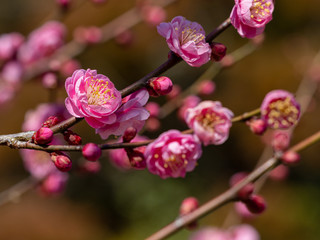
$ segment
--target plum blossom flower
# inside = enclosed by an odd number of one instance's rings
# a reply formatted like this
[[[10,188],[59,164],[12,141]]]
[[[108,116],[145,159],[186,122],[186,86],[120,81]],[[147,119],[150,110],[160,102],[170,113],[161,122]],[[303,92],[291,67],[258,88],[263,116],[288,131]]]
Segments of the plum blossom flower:
[[[123,103],[119,109],[112,115],[109,117],[115,120],[110,122],[101,127],[96,129],[96,133],[97,133],[104,139],[108,138],[111,134],[119,136],[123,134],[127,128],[132,127],[140,131],[144,125],[145,121],[150,115],[148,111],[143,107],[147,103],[149,96],[147,89],[141,89],[135,92],[123,99]]]
[[[116,121],[116,117],[113,113],[118,109],[121,103],[121,93],[115,88],[113,83],[105,76],[101,74],[97,74],[97,70],[85,70],[81,69],[75,71],[72,76],[66,79],[65,86],[68,96],[65,101],[66,107],[70,114],[78,118],[85,118],[85,119],[91,127],[96,128],[102,127],[106,124],[111,124]]]
[[[300,106],[298,102],[294,98],[293,94],[283,90],[273,90],[266,95],[264,99],[260,108],[261,110],[261,117],[267,124],[269,128],[276,129],[287,129],[297,123],[299,119],[300,115]]]
[[[266,24],[272,20],[272,15],[274,8],[274,0],[235,0],[235,5],[232,10],[230,17],[232,25],[236,28],[241,37],[252,38],[263,33]]]
[[[20,47],[24,40],[24,38],[21,34],[13,32],[13,33],[4,34],[0,35],[0,60],[4,60],[5,61],[11,59],[16,53],[19,47]]]
[[[152,173],[158,175],[164,179],[170,177],[176,178],[179,177],[185,177],[186,173],[191,171],[195,168],[197,161],[200,157],[202,153],[201,145],[196,137],[192,135],[187,134],[183,134],[177,130],[170,130],[163,133],[153,142],[148,145],[145,151],[145,156],[148,170]]]
[[[193,129],[195,133],[203,143],[206,146],[210,144],[218,145],[224,143],[227,139],[229,135],[229,130],[232,124],[230,119],[233,117],[233,113],[228,109],[222,106],[220,102],[215,101],[203,101],[195,107],[187,109],[185,115],[185,119],[188,126]]]
[[[18,55],[20,61],[26,64],[28,64],[40,59],[51,55],[59,48],[64,44],[64,40],[66,33],[65,27],[62,23],[54,21],[50,21],[52,22],[48,22],[39,28],[33,31],[29,36],[27,42],[24,43],[19,50]]]
[[[171,50],[178,55],[191,66],[195,67],[199,67],[206,63],[210,60],[211,54],[211,48],[209,44],[205,40],[205,32],[200,24],[186,20],[183,16],[178,16],[173,18],[171,22],[167,23],[164,22],[158,25],[157,29],[159,34],[165,38],[170,49]]]

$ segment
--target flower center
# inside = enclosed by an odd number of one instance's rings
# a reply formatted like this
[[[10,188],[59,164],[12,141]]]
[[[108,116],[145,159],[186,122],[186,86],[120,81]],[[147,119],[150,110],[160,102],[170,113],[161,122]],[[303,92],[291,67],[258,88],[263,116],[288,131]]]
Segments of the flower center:
[[[183,31],[181,33],[181,45],[182,45],[190,41],[196,42],[194,43],[197,44],[205,39],[205,36],[201,33],[199,32],[195,29],[193,29],[188,26],[189,27],[185,27]]]
[[[272,125],[276,128],[278,128],[281,126],[285,127],[289,127],[293,125],[298,121],[299,115],[299,110],[296,106],[292,104],[291,99],[288,97],[284,99],[279,99],[269,104],[269,114],[267,114],[268,118],[268,124]],[[267,113],[267,111],[264,112]]]
[[[272,7],[273,9],[272,1],[270,0],[253,0],[251,8],[250,7],[251,17],[252,19],[257,21],[260,22],[267,18],[268,17],[272,14]]]
[[[108,81],[98,80],[100,79],[94,79],[92,76],[91,79],[87,79],[86,82],[86,87],[88,103],[90,105],[101,105],[106,104],[109,99],[111,98],[115,99],[115,97],[113,93],[108,86]]]
[[[174,171],[176,171],[180,169],[182,165],[187,165],[188,163],[188,161],[186,159],[186,155],[184,154],[182,154],[181,157],[175,156],[176,155],[172,155],[168,158],[163,160],[165,161],[164,166],[165,168],[169,168]]]
[[[225,123],[225,119],[221,118],[222,117],[218,115],[213,112],[208,112],[204,114],[202,114],[197,116],[197,120],[205,129],[210,131],[213,132],[216,125]]]

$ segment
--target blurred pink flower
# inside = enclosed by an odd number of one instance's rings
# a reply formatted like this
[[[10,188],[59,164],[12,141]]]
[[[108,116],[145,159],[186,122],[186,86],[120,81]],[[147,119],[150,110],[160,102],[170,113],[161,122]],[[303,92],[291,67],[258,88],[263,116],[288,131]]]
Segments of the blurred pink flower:
[[[235,240],[259,240],[260,238],[259,233],[251,226],[247,224],[243,224],[234,227],[229,230],[231,232],[232,238],[230,239]]]
[[[272,20],[272,15],[274,8],[274,0],[235,0],[235,5],[232,10],[230,17],[232,25],[236,28],[241,37],[252,38],[258,35],[263,33],[266,24]]]
[[[205,33],[201,25],[195,22],[188,21],[183,16],[177,16],[169,23],[161,23],[157,28],[159,34],[165,38],[170,49],[178,55],[191,66],[195,67],[199,67],[206,63],[210,60],[211,54],[211,48],[209,44],[205,40]]]
[[[234,203],[235,211],[243,218],[253,218],[257,215],[250,212],[244,203],[240,201],[238,201]]]
[[[0,60],[5,60],[3,61],[9,60],[14,57],[18,49],[22,44],[24,40],[24,38],[20,33],[16,33],[15,32],[11,33],[5,34],[0,35]]]
[[[163,133],[153,142],[148,145],[145,151],[145,156],[148,170],[152,173],[158,175],[164,179],[170,177],[185,177],[186,173],[191,171],[195,168],[197,161],[201,156],[202,152],[201,145],[197,139],[197,138],[192,135],[188,134],[183,134],[177,130],[170,130]]]
[[[1,78],[2,76],[3,80],[15,87],[19,86],[22,81],[23,72],[23,68],[21,64],[17,61],[12,61],[8,62],[4,65],[1,74]]]
[[[185,121],[185,117],[186,111],[188,108],[193,108],[197,106],[200,102],[201,100],[198,96],[194,95],[190,95],[184,99],[181,106],[178,111],[178,116],[181,120]]]
[[[221,103],[216,101],[204,101],[195,107],[187,109],[185,115],[185,120],[189,127],[193,129],[195,133],[203,143],[206,146],[210,144],[218,145],[224,143],[227,139],[229,135],[229,130],[232,125],[231,121],[233,114],[229,109],[222,107]]]
[[[276,129],[286,129],[294,125],[298,122],[300,115],[300,106],[298,102],[297,102],[292,94],[284,90],[273,90],[266,95],[260,107],[261,111],[261,117],[267,124],[269,128]]]
[[[40,188],[41,191],[46,195],[52,195],[61,193],[64,189],[65,189],[68,178],[69,177],[68,174],[60,172],[61,171],[55,171],[51,173],[50,173],[45,180],[41,183]]]
[[[44,57],[50,56],[59,48],[64,44],[64,40],[66,33],[65,27],[62,23],[54,21],[46,23],[42,26],[31,33],[28,38],[27,42],[24,43],[19,50],[19,60],[26,64],[31,63]]]
[[[204,228],[196,232],[191,235],[190,240],[232,240],[232,239],[229,234],[223,230],[216,228],[210,227],[206,227],[208,228]]]
[[[90,126],[97,129],[97,128],[102,127],[106,124],[112,124],[116,122],[116,115],[112,114],[118,109],[121,103],[121,93],[115,88],[113,83],[105,76],[101,74],[97,74],[97,70],[85,70],[81,69],[74,72],[72,76],[66,79],[65,86],[68,96],[65,101],[66,107],[70,114],[78,118],[84,117]]]
[[[146,4],[148,5],[143,6],[141,10],[142,11],[141,13],[144,20],[146,22],[152,26],[156,26],[162,22],[166,20],[166,12],[164,8],[160,6],[150,5]]]
[[[148,119],[150,114],[143,106],[147,103],[149,96],[147,89],[142,89],[135,92],[123,99],[123,103],[121,107],[112,115],[109,117],[114,119],[114,121],[107,123],[103,126],[96,129],[96,133],[97,133],[104,139],[108,138],[111,134],[119,136],[123,134],[128,127],[132,127],[140,131],[142,128],[146,119]]]

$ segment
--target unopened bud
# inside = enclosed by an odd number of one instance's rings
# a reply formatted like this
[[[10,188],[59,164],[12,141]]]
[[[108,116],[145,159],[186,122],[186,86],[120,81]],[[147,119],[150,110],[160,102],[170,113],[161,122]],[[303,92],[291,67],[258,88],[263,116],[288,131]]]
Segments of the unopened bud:
[[[300,156],[297,152],[293,151],[287,151],[282,155],[281,159],[284,164],[290,165],[297,164],[299,161],[300,163]]]
[[[51,158],[51,159],[54,163],[58,170],[63,171],[61,172],[66,172],[71,170],[72,166],[72,162],[70,158],[64,154],[60,152],[54,152],[50,154]]]
[[[122,137],[123,138],[123,142],[126,143],[128,143],[134,139],[137,133],[137,129],[133,127],[130,127],[126,129]]]
[[[252,194],[254,190],[254,185],[253,183],[249,183],[243,187],[238,191],[237,195],[240,200],[244,201],[251,197]],[[230,186],[234,186],[235,185],[244,179],[247,175],[247,174],[243,172],[240,172],[233,175],[230,180]]]
[[[181,91],[181,87],[179,85],[175,84],[174,84],[170,93],[169,93],[165,96],[169,99],[173,99],[179,95]]]
[[[280,131],[275,131],[275,134],[274,132],[273,137],[271,143],[272,146],[275,151],[282,151],[286,150],[289,146],[290,142],[290,137],[291,139],[290,133],[288,131],[284,131],[278,130]]]
[[[159,130],[159,129],[161,125],[161,123],[158,118],[152,117],[150,117],[150,118],[146,120],[145,125],[146,130],[150,132],[153,132]]]
[[[146,168],[146,161],[143,153],[137,150],[126,149],[129,160],[130,163],[132,167],[136,169],[141,170]]]
[[[146,22],[152,26],[156,26],[165,21],[166,17],[166,12],[163,7],[158,6],[144,5],[146,6],[142,7],[142,16],[145,22]]]
[[[55,1],[59,4],[58,5],[64,9],[66,9],[70,7],[71,1],[72,0],[57,0]]]
[[[171,92],[173,85],[171,79],[170,79],[167,77],[161,76],[163,77],[158,77],[150,79],[148,83],[148,91],[151,96],[156,96],[154,97],[165,95]]]
[[[217,62],[222,60],[221,59],[226,55],[226,53],[227,49],[225,45],[221,43],[219,43],[213,42],[211,45],[212,50],[211,55],[212,60]]]
[[[267,125],[264,120],[255,118],[253,118],[246,122],[246,123],[249,127],[250,129],[254,134],[261,135],[266,131],[267,127]]]
[[[289,173],[289,168],[286,166],[281,164],[281,165],[278,166],[271,171],[270,170],[269,176],[272,180],[276,180],[279,181],[284,180],[288,177]]]
[[[253,213],[258,214],[263,213],[266,208],[266,202],[262,196],[258,195],[252,195],[250,198],[245,201],[243,201],[246,205],[249,211]]]
[[[194,197],[189,197],[185,199],[184,199],[181,204],[180,207],[180,215],[185,215],[193,211],[198,208],[199,205],[198,200]]]
[[[46,127],[48,128],[54,126],[62,121],[61,120],[61,119],[55,116],[50,116],[42,125],[42,127]]]
[[[51,142],[53,138],[53,131],[49,128],[43,127],[36,131],[36,132],[33,138],[34,142],[37,144],[43,145],[47,144]]]
[[[198,89],[199,94],[204,95],[209,95],[213,93],[214,93],[216,86],[214,82],[210,80],[204,80],[199,84]]]
[[[85,173],[95,174],[96,173],[100,171],[101,167],[101,165],[99,161],[92,162],[88,161],[84,161],[84,162],[80,167],[81,171]]]
[[[197,199],[193,197],[189,197],[185,199],[184,199],[181,204],[180,207],[180,216],[182,216],[188,214],[192,212],[198,208],[199,204]],[[197,221],[194,221],[187,225],[187,228],[191,230],[196,228],[198,224],[197,225]]]
[[[228,54],[230,55],[226,55],[223,59],[221,59],[220,63],[222,67],[227,68],[225,67],[229,67],[233,65],[235,61],[232,55]]]
[[[57,87],[58,85],[58,79],[56,75],[57,74],[51,73],[47,73],[43,75],[42,79],[42,83],[43,87],[47,88],[48,89],[53,89]]]
[[[69,144],[72,145],[80,145],[82,142],[82,138],[77,134],[70,130],[67,130],[63,133],[65,141]]]
[[[99,157],[100,157],[102,152],[98,145],[93,143],[88,143],[83,147],[82,152],[83,156],[89,161],[97,161]]]

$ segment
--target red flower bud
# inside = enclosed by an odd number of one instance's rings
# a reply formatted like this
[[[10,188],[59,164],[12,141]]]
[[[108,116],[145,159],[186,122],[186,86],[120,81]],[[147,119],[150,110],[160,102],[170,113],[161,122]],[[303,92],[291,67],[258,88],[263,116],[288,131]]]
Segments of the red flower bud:
[[[83,147],[82,152],[83,156],[89,161],[94,161],[98,160],[98,159],[101,155],[101,150],[98,146],[97,144],[92,143],[88,143]]]
[[[72,166],[72,162],[70,158],[64,154],[60,152],[52,152],[54,153],[50,153],[51,159],[54,163],[57,168],[58,169],[63,172],[66,172],[71,170]]]
[[[289,146],[290,142],[290,137],[291,139],[290,133],[287,131],[283,131],[279,130],[274,133],[273,136],[271,143],[272,146],[275,151],[282,151],[286,150]]]
[[[69,144],[72,145],[80,145],[82,142],[82,138],[77,134],[70,130],[67,130],[63,133],[65,141]]]
[[[51,129],[49,128],[43,127],[36,131],[36,132],[33,137],[34,142],[37,144],[43,145],[47,144],[51,142],[53,138],[53,133]]]
[[[300,160],[300,156],[297,152],[291,151],[287,151],[282,155],[281,159],[284,164],[291,165],[298,163]]]
[[[243,201],[246,205],[249,211],[253,213],[258,214],[262,213],[266,208],[266,203],[263,197],[259,195],[252,195],[250,198],[244,201]]]
[[[267,127],[267,125],[264,120],[255,118],[253,118],[246,122],[246,123],[249,127],[250,129],[254,134],[261,135],[266,131]]]
[[[182,216],[192,212],[198,208],[199,204],[197,199],[193,197],[189,197],[185,199],[184,199],[181,204],[180,207],[180,216]],[[187,225],[187,228],[191,230],[196,228],[198,224],[197,225],[197,221],[194,221]]]
[[[154,97],[165,95],[171,92],[173,85],[171,80],[167,77],[161,76],[163,77],[158,77],[150,79],[148,83],[148,91],[151,96],[156,96]]]
[[[212,50],[211,55],[212,60],[215,61],[220,61],[226,54],[227,49],[225,45],[221,43],[219,43],[213,42],[211,45]]]
[[[42,127],[46,127],[48,128],[54,126],[62,121],[60,120],[62,119],[57,118],[59,117],[54,116],[50,116],[42,125]]]
[[[132,167],[136,169],[141,170],[146,168],[146,161],[143,153],[137,150],[127,149],[126,149],[129,160]]]
[[[123,138],[123,142],[125,143],[129,143],[130,141],[134,139],[137,133],[137,129],[133,127],[130,127],[126,129],[122,137]]]

